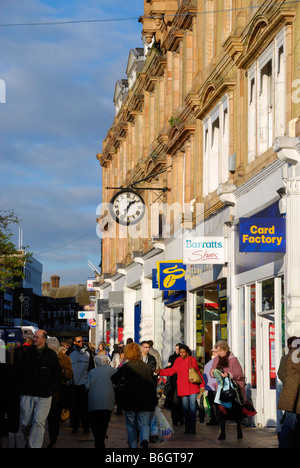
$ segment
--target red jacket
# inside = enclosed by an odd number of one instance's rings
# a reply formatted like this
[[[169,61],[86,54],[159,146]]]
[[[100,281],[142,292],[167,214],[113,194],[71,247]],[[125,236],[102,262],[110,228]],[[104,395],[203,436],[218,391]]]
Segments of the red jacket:
[[[198,366],[196,358],[190,356],[186,358],[179,357],[175,360],[174,365],[170,368],[160,370],[159,375],[162,376],[171,376],[177,373],[177,386],[178,396],[185,396],[197,393],[199,393],[199,388],[205,387],[204,380]],[[200,386],[189,381],[189,367],[194,367],[202,378],[202,382]]]

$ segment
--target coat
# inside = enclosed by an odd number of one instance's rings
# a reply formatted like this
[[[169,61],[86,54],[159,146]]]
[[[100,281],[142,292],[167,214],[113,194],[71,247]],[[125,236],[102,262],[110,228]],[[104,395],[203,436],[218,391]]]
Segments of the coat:
[[[94,366],[93,359],[91,354],[88,348],[84,346],[81,348],[75,346],[69,354],[71,361],[73,372],[74,373],[73,378],[73,384],[77,386],[85,385],[88,377],[88,373]]]
[[[85,386],[88,391],[88,409],[91,413],[91,411],[105,410],[113,411],[115,403],[115,394],[113,385],[111,379],[112,375],[117,371],[110,366],[106,365],[102,365],[97,367],[89,372],[87,381]]]
[[[129,360],[110,378],[116,387],[122,375],[125,375],[125,382],[126,380],[125,388],[121,391],[117,392],[121,407],[125,410],[134,411],[149,411],[153,412],[158,401],[156,393],[156,384],[153,376],[153,372],[149,365],[140,360]]]
[[[286,362],[285,377],[284,375],[283,387],[279,398],[278,405],[278,409],[294,413],[300,415],[300,365],[299,358],[295,359],[295,352],[296,348],[292,348],[289,352]]]
[[[204,380],[199,370],[196,358],[190,356],[186,358],[179,357],[175,360],[174,365],[170,368],[160,370],[159,375],[162,376],[171,376],[177,373],[177,390],[178,396],[187,396],[199,393],[199,384],[192,383],[189,379],[189,368],[194,367],[203,380],[201,384],[200,383],[200,388],[204,388]]]
[[[238,360],[234,355],[233,353],[230,353],[228,359],[229,364],[228,367],[224,368],[222,372],[227,373],[234,379],[241,389],[243,396],[246,402],[246,398],[245,381],[243,371],[241,366]],[[218,367],[219,361],[219,357],[215,357],[217,358],[214,358],[211,370],[211,376],[213,376],[213,371]]]
[[[53,395],[59,387],[62,376],[62,372],[56,352],[49,348],[46,344],[43,349],[39,350],[34,346],[29,347],[23,351],[16,365],[17,373],[21,387],[21,395],[27,395],[47,398]]]

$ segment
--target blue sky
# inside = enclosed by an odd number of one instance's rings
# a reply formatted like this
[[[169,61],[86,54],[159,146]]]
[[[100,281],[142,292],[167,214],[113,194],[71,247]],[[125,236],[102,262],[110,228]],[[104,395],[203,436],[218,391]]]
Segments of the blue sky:
[[[143,46],[141,38],[142,25],[136,20],[122,21],[95,22],[60,25],[0,27],[0,78],[6,83],[6,103],[0,103],[0,206],[2,210],[13,209],[22,220],[20,226],[23,230],[23,242],[43,265],[43,280],[47,282],[52,274],[60,274],[62,284],[84,283],[92,273],[88,265],[88,260],[98,266],[100,259],[100,241],[96,234],[96,207],[101,201],[101,168],[95,154],[102,151],[102,142],[113,121],[114,115],[113,95],[116,81],[126,77],[126,67],[130,48]],[[0,0],[0,24],[91,20],[138,17],[143,14],[143,0],[131,0],[127,2],[116,0]],[[14,241],[18,243],[18,229],[14,229]]]

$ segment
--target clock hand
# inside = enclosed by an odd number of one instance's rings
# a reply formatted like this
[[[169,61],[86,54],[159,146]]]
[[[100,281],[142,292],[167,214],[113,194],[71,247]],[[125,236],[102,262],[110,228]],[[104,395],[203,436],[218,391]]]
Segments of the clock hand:
[[[136,201],[131,201],[127,206],[124,212],[120,217],[120,218],[125,219],[126,216],[129,210],[130,206],[134,204],[135,202]]]
[[[128,212],[131,205],[135,204],[135,201],[131,201],[127,206],[125,212],[127,213]]]

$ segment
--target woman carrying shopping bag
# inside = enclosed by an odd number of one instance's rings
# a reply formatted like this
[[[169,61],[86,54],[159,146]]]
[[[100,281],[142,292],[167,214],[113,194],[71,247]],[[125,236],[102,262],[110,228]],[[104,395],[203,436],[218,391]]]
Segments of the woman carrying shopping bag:
[[[176,359],[173,366],[170,368],[159,370],[159,376],[171,376],[177,373],[177,395],[182,397],[182,401],[185,420],[185,434],[196,434],[196,420],[197,398],[200,388],[204,388],[204,380],[199,370],[196,358],[192,357],[192,354],[189,348],[185,344],[180,344],[179,353],[180,357]]]
[[[216,399],[218,396],[219,400],[215,399],[215,401],[219,406],[219,415],[221,428],[221,432],[218,438],[220,440],[226,440],[225,425],[227,420],[234,420],[237,424],[237,438],[239,439],[243,438],[242,428],[241,424],[244,417],[242,409],[242,405],[236,402],[235,399],[229,403],[222,399],[220,386],[228,384],[228,391],[229,389],[229,378],[234,379],[239,387],[243,400],[246,401],[245,382],[242,368],[237,358],[234,356],[225,340],[219,340],[215,346],[219,355],[214,359],[211,370],[211,376],[216,378],[218,382],[218,387]]]

